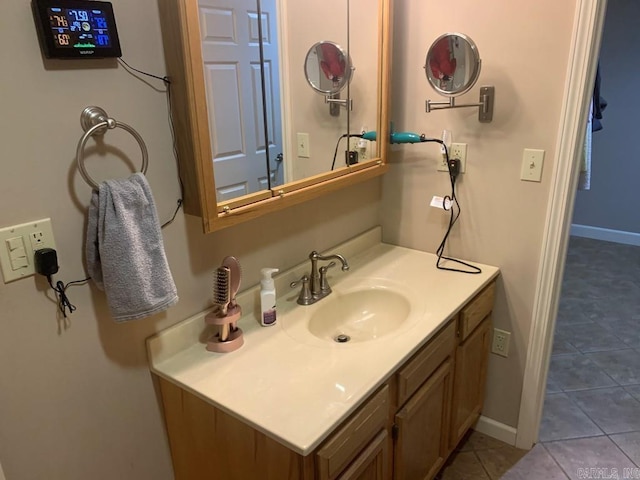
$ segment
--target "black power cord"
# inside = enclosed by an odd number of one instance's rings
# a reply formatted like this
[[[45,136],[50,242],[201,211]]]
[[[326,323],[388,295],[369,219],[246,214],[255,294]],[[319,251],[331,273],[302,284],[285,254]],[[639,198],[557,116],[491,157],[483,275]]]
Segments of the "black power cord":
[[[73,281],[66,284],[58,280],[54,286],[52,276],[58,272],[59,268],[57,260],[57,251],[51,248],[44,248],[35,251],[34,258],[35,269],[37,273],[46,277],[50,287],[54,290],[57,299],[58,307],[64,318],[67,318],[67,309],[71,314],[77,309],[70,301],[65,291],[72,285],[79,284],[89,281],[90,277],[80,280]]]
[[[67,308],[70,314],[74,312],[76,308],[70,301],[66,293],[67,287],[74,285],[84,283],[91,279],[91,276],[81,280],[72,281],[65,284],[61,281],[56,282],[54,287],[51,275],[47,275],[47,279],[49,284],[56,294],[58,301],[58,307],[64,318],[67,318]]]
[[[445,196],[443,203],[444,209],[450,212],[449,224],[446,232],[436,252],[437,258],[436,265],[437,269],[469,274],[478,274],[482,272],[480,268],[464,261],[450,257],[444,255],[446,243],[451,232],[461,213],[461,207],[456,195],[456,181],[460,168],[460,161],[457,159],[450,159],[447,146],[443,141],[436,139],[423,139],[423,141],[431,141],[441,144],[444,150],[446,159],[451,187],[451,195]],[[448,261],[468,268],[468,270],[449,267],[442,265],[442,260]]]
[[[354,134],[342,134],[338,139],[334,153],[333,160],[331,168],[331,171],[333,171],[335,167],[336,160],[339,146],[341,141],[343,138],[352,137],[358,137],[358,135]]]
[[[168,120],[172,137],[172,147],[175,161],[178,163],[178,159],[177,144],[173,119],[173,115],[171,97],[171,79],[167,76],[160,76],[145,72],[134,67],[127,63],[123,58],[119,58],[118,60],[128,72],[135,76],[137,76],[130,72],[135,72],[162,81],[166,88],[168,115]],[[164,228],[172,223],[175,219],[179,211],[183,204],[184,192],[184,184],[180,172],[179,164],[177,165],[178,171],[178,178],[180,189],[181,198],[177,200],[177,206],[171,219],[161,225],[161,228]]]

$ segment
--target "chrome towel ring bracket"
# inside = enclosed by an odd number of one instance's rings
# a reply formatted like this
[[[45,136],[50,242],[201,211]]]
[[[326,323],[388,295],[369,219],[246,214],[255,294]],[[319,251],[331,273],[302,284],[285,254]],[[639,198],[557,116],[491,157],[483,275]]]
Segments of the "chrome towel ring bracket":
[[[88,184],[95,190],[99,190],[98,183],[93,180],[86,170],[84,163],[84,148],[89,138],[96,135],[104,135],[110,129],[121,128],[129,133],[135,138],[139,145],[142,153],[142,164],[141,173],[146,174],[148,167],[148,153],[147,148],[142,138],[137,131],[128,125],[110,118],[102,108],[94,106],[89,106],[84,109],[81,115],[81,125],[85,133],[80,140],[77,147],[76,156],[77,167],[84,180]]]

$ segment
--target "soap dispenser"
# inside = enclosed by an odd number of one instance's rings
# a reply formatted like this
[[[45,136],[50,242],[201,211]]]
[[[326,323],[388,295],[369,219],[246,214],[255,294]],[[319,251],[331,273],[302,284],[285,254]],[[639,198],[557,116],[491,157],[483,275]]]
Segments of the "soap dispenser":
[[[273,278],[272,277],[273,274],[279,272],[279,269],[275,268],[264,268],[260,270],[262,274],[260,298],[261,300],[261,315],[260,322],[262,326],[270,326],[276,324],[276,292]]]

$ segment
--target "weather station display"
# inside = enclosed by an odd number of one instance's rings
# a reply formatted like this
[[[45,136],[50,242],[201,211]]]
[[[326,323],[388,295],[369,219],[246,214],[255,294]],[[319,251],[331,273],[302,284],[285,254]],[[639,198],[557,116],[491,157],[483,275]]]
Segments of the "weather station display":
[[[48,11],[54,42],[57,48],[76,48],[81,49],[105,47],[109,47],[111,44],[107,20],[104,13],[100,10],[91,10],[63,9],[58,7],[48,8]]]
[[[107,2],[72,0],[34,0],[34,13],[42,47],[47,58],[91,58],[120,57],[121,53],[111,4]]]

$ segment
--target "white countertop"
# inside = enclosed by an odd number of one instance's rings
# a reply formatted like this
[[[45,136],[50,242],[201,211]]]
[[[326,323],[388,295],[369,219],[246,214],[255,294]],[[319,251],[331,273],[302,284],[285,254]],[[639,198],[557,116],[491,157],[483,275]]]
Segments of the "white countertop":
[[[296,305],[297,293],[280,287],[300,277],[300,272],[308,269],[308,261],[278,277],[278,323],[271,327],[261,327],[250,311],[237,323],[244,331],[244,345],[234,353],[220,354],[206,351],[202,337],[205,329],[203,312],[161,332],[148,340],[150,364],[153,372],[256,428],[298,453],[307,455],[402,363],[407,359],[500,272],[496,267],[478,264],[482,269],[482,274],[470,275],[435,269],[435,255],[381,243],[379,229],[375,229],[332,250],[344,254],[352,269],[343,273],[337,268],[330,271],[331,287],[337,292],[364,277],[379,278],[388,283],[408,285],[406,293],[413,297],[410,317],[400,329],[381,338],[365,342],[340,344],[317,339],[306,332],[305,319],[331,297],[326,298],[311,306]],[[247,305],[247,313],[257,298],[257,286],[237,297],[240,305]]]

